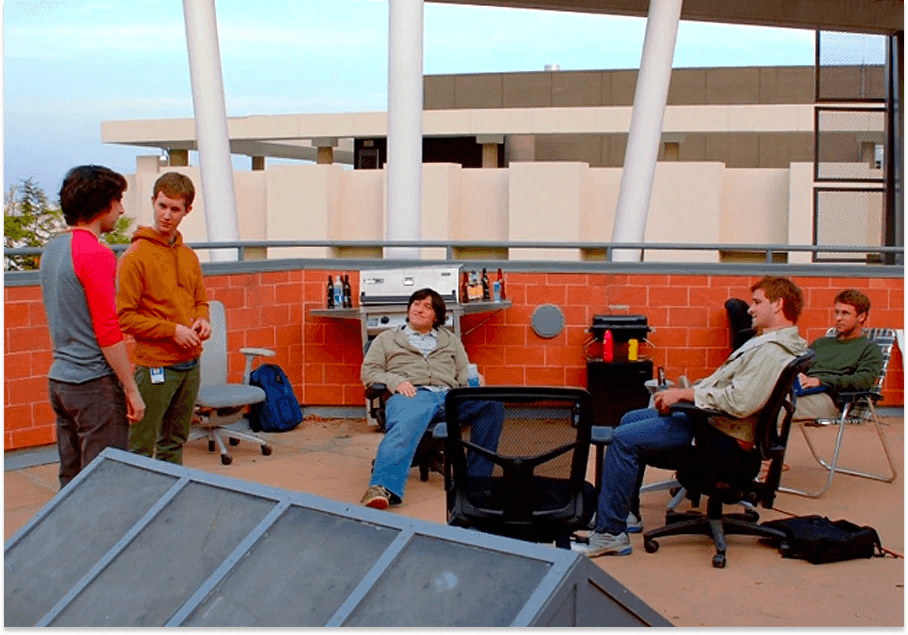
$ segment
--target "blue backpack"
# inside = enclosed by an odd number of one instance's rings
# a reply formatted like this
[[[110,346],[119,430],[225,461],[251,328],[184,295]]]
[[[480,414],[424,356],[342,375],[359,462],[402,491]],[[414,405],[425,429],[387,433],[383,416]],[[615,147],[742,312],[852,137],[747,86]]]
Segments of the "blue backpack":
[[[302,422],[303,416],[301,408],[285,373],[277,364],[263,364],[254,370],[250,376],[250,385],[260,387],[266,394],[265,401],[252,405],[249,420],[252,431],[277,432],[290,431]]]

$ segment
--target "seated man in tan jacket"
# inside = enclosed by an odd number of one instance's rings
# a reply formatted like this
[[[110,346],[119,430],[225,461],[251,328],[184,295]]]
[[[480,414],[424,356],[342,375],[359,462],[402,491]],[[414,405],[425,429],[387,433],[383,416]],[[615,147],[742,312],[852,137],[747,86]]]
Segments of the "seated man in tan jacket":
[[[402,500],[411,463],[419,443],[432,420],[443,411],[447,389],[468,384],[468,357],[460,340],[444,327],[446,308],[443,298],[434,290],[426,288],[413,293],[408,302],[407,325],[383,332],[376,337],[365,356],[361,371],[361,378],[365,386],[383,382],[393,394],[386,403],[386,434],[379,446],[369,487],[362,500],[364,505],[381,510]],[[461,415],[473,425],[472,441],[491,450],[496,450],[503,420],[503,405],[495,402],[469,402]],[[494,466],[487,459],[471,454],[468,458],[468,468],[471,474],[490,475]]]

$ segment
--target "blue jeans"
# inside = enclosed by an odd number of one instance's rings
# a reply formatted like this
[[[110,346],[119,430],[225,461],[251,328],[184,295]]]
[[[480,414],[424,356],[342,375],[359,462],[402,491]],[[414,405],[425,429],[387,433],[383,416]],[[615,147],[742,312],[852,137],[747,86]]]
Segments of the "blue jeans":
[[[620,423],[615,429],[613,439],[605,455],[600,495],[598,505],[596,531],[618,534],[626,531],[626,518],[634,502],[639,506],[639,491],[648,454],[680,449],[690,445],[693,438],[694,425],[684,413],[661,415],[654,409],[640,409],[625,414]]]
[[[386,406],[386,433],[378,448],[373,471],[369,486],[380,485],[402,500],[412,461],[419,443],[432,420],[443,413],[446,393],[419,388],[414,398],[395,393],[388,400]],[[492,451],[496,450],[503,423],[503,405],[497,402],[483,401],[468,401],[463,404],[461,411],[461,422],[472,424],[471,441]],[[471,452],[468,456],[468,469],[471,475],[490,476],[494,466],[490,461]]]

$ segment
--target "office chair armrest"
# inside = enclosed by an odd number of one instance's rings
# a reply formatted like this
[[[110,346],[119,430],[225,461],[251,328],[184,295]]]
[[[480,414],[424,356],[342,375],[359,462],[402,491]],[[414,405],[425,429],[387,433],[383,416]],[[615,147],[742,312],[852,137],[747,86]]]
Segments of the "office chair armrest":
[[[246,361],[243,376],[243,384],[249,384],[254,359],[260,356],[267,357],[273,357],[277,354],[273,350],[264,348],[245,347],[240,349],[240,352],[245,355]]]
[[[365,388],[364,393],[365,398],[371,401],[378,398],[382,397],[387,390],[387,386],[383,383],[375,383]]]
[[[707,418],[715,416],[720,416],[728,418],[732,418],[726,413],[721,411],[696,407],[693,403],[683,402],[679,402],[670,407],[670,412],[681,412],[689,415],[695,418]]]
[[[265,348],[249,347],[240,348],[240,352],[245,355],[270,357],[274,357],[276,354],[274,350]]]
[[[432,433],[433,439],[443,440],[447,438],[447,429],[446,422],[441,421],[437,423],[434,427]]]
[[[591,426],[591,444],[597,446],[602,446],[611,444],[614,433],[614,427],[610,426]]]

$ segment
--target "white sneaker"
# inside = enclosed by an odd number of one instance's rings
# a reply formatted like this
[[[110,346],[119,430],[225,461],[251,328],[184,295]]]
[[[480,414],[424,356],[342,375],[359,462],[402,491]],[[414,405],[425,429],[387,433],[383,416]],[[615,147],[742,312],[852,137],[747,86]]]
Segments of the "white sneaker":
[[[631,555],[632,549],[627,532],[623,532],[617,535],[606,533],[592,532],[589,536],[589,540],[588,544],[578,543],[571,543],[571,550],[591,558],[606,555]]]
[[[643,523],[642,519],[637,517],[633,512],[629,512],[626,521],[626,531],[629,533],[641,533],[643,530]],[[595,530],[597,517],[596,511],[594,513],[587,526],[587,529],[591,530]]]

